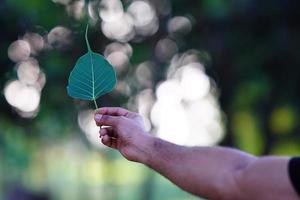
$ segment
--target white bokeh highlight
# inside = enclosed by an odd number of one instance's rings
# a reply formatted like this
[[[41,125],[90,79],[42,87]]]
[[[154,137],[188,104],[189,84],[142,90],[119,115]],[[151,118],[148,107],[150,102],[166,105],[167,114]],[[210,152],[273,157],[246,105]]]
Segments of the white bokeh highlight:
[[[217,97],[213,91],[217,89],[210,84],[210,79],[206,73],[203,66],[199,61],[197,63],[197,53],[192,51],[179,55],[175,55],[170,65],[168,72],[168,78],[157,86],[156,93],[156,100],[151,110],[151,120],[154,126],[153,132],[159,137],[166,140],[177,144],[191,146],[200,145],[209,146],[217,144],[224,137],[224,130],[222,114],[218,104]]]

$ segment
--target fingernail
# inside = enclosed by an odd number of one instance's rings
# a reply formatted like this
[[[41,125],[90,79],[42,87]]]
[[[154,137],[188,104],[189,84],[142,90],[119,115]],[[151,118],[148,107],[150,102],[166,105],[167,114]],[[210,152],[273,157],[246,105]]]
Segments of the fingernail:
[[[96,114],[95,116],[95,120],[98,121],[100,121],[102,117],[102,115],[100,114]]]

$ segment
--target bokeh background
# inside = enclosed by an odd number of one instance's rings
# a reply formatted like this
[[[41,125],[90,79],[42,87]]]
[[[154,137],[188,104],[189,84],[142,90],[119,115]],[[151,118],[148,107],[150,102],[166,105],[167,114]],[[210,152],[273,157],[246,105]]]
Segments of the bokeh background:
[[[113,92],[98,99],[98,106],[121,106],[140,113],[144,118],[149,133],[175,143],[189,146],[200,145],[212,146],[219,145],[235,147],[256,155],[300,155],[299,116],[300,80],[300,22],[299,1],[285,0],[234,0],[230,1],[224,0],[154,0],[150,1],[136,0],[42,0],[1,0],[0,5],[0,21],[1,25],[0,40],[0,174],[0,199],[15,200],[57,199],[146,200],[192,200],[197,198],[182,191],[165,179],[140,164],[128,162],[117,153],[101,145],[98,138],[98,130],[93,121],[93,103],[74,100],[67,96],[66,87],[69,74],[78,58],[87,51],[84,39],[85,24],[90,23],[89,39],[93,50],[104,55],[115,68],[119,81]]]

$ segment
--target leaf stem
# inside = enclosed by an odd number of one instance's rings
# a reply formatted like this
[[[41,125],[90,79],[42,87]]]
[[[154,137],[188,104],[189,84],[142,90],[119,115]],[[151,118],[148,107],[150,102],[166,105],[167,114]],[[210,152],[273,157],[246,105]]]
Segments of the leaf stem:
[[[85,34],[85,38],[88,51],[91,52],[93,51],[91,49],[90,46],[88,39],[88,30],[89,24],[87,23]],[[94,78],[93,69],[94,71],[93,67],[92,58],[91,56],[92,71],[92,76],[93,82],[92,80],[93,84],[93,97],[94,95]],[[96,109],[98,109],[97,103],[95,98],[93,98],[93,101]]]
[[[88,33],[88,30],[89,24],[87,23],[85,34],[85,38],[88,51],[91,52],[92,51],[90,47],[90,46],[88,39],[88,35],[87,37]]]
[[[98,107],[97,103],[95,99],[93,99],[94,103],[96,109],[98,109]]]

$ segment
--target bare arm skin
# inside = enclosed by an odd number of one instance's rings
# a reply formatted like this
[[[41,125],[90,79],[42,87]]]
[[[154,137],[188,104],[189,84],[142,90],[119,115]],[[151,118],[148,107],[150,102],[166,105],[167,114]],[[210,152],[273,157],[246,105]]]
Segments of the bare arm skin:
[[[137,162],[143,163],[164,176],[181,188],[193,194],[210,199],[228,199],[232,200],[237,199],[254,200],[252,199],[274,200],[278,199],[293,200],[298,198],[290,182],[288,175],[288,157],[263,157],[259,158],[231,148],[217,147],[187,147],[176,145],[149,135],[145,132],[142,118],[137,114],[121,108],[102,108],[96,111],[95,120],[98,126],[110,126],[109,128],[100,128],[100,135],[102,143],[107,146],[117,149],[126,159]]]

